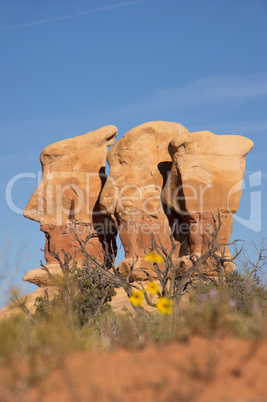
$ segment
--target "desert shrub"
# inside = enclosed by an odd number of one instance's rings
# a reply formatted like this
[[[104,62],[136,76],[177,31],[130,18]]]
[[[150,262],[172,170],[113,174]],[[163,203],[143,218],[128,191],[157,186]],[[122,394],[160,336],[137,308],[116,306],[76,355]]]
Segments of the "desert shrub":
[[[201,300],[212,300],[212,296],[217,295],[216,297],[220,299],[220,302],[232,305],[240,314],[246,317],[251,316],[254,311],[258,310],[265,316],[267,312],[267,289],[258,276],[252,275],[250,271],[244,272],[236,271],[226,274],[224,282],[220,283],[214,281],[198,282],[192,283],[189,294],[189,298],[191,302],[199,303]]]
[[[236,301],[236,307],[242,314],[246,316],[250,316],[254,310],[259,309],[265,316],[267,312],[267,291],[266,287],[262,284],[260,278],[256,275],[251,276],[249,272],[243,273],[243,274],[237,271],[226,275],[226,283],[225,283],[228,294],[230,298]]]
[[[206,294],[202,289],[202,292],[194,296],[188,304],[183,308],[179,318],[180,326],[185,336],[199,335],[209,337],[228,335],[246,337],[250,336],[249,322],[245,318],[236,308],[235,304],[232,299],[228,299],[225,295],[224,290],[211,288]]]
[[[49,319],[52,311],[56,308],[57,302],[56,298],[55,298],[51,300],[49,299],[49,295],[47,291],[47,289],[45,289],[45,291],[44,296],[40,296],[35,299],[35,301],[34,305],[36,308],[34,316],[37,318],[41,319],[43,318],[47,320]]]
[[[266,315],[267,309],[267,289],[261,282],[257,276],[251,275],[251,272],[244,273],[237,271],[225,276],[225,281],[219,284],[217,281],[197,282],[192,284],[189,293],[189,300],[181,315],[186,322],[185,327],[188,327],[188,318],[191,323],[192,332],[212,336],[219,332],[243,337],[266,336],[267,324]]]
[[[80,326],[84,325],[93,317],[98,314],[102,314],[112,309],[109,303],[116,294],[114,287],[109,282],[98,270],[91,266],[88,260],[85,260],[83,267],[76,270],[75,278],[77,281],[77,288],[78,292],[76,298],[76,306],[79,324]]]
[[[35,317],[49,319],[55,310],[60,311],[66,318],[69,323],[76,325],[80,327],[88,323],[88,321],[98,314],[101,314],[111,309],[109,302],[116,293],[114,288],[100,272],[97,268],[92,266],[87,259],[85,260],[82,268],[78,268],[76,264],[72,265],[65,265],[63,272],[63,276],[55,278],[50,274],[57,289],[57,296],[50,300],[47,291],[43,297],[36,298],[35,304],[36,308]]]

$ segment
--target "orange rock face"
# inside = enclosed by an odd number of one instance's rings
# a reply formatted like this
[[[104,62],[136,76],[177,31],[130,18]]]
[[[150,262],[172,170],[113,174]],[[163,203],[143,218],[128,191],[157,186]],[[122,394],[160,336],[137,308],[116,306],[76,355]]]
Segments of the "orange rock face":
[[[189,224],[190,230],[189,239],[191,252],[201,255],[207,250],[208,236],[205,230],[213,231],[213,217],[220,213],[222,225],[219,235],[219,241],[228,244],[232,230],[233,214],[238,210],[240,201],[242,181],[245,169],[245,156],[253,146],[253,142],[245,137],[230,135],[216,135],[207,131],[201,131],[182,136],[177,136],[170,142],[169,151],[173,161],[171,173],[163,191],[164,202],[172,208],[183,220]],[[227,247],[225,247],[225,253],[231,256]]]
[[[40,222],[42,231],[46,234],[45,256],[48,267],[58,266],[57,260],[48,253],[55,251],[63,257],[62,250],[70,253],[77,262],[81,263],[84,259],[83,254],[75,247],[77,243],[74,238],[70,223],[75,219],[77,226],[77,233],[83,239],[91,232],[91,238],[88,243],[87,251],[98,259],[103,260],[103,248],[104,234],[110,247],[115,248],[115,240],[117,233],[116,227],[110,218],[101,214],[99,207],[99,196],[106,179],[105,168],[107,149],[115,140],[117,129],[113,126],[107,126],[98,130],[76,137],[64,140],[48,146],[41,153],[41,160],[43,173],[41,182],[31,198],[24,211],[24,217]],[[35,283],[36,269],[31,281],[31,273],[26,274],[25,279]]]
[[[136,277],[145,277],[139,268],[146,269],[151,275],[155,276],[150,262],[145,261],[144,257],[151,246],[151,234],[153,233],[157,239],[158,235],[162,243],[167,249],[171,249],[169,236],[170,228],[174,223],[172,211],[166,215],[161,198],[162,188],[171,169],[172,162],[168,150],[169,142],[174,136],[189,135],[188,130],[180,124],[157,121],[143,124],[127,132],[109,151],[107,160],[110,166],[109,176],[101,194],[100,201],[101,211],[112,218],[118,225],[120,238],[125,251],[125,258],[120,265],[121,272],[127,273],[137,255],[138,259],[134,270]],[[181,238],[177,237],[177,245],[181,243]]]

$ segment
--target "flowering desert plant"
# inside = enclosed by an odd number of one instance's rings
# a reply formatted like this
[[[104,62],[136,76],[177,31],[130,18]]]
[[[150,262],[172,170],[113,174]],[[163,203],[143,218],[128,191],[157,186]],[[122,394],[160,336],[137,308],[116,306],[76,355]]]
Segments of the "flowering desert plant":
[[[174,258],[177,248],[171,233],[170,236],[172,248],[169,252],[162,244],[159,237],[156,239],[152,233],[151,242],[151,247],[145,258],[153,264],[154,271],[157,277],[156,282],[147,271],[142,270],[149,282],[145,287],[145,281],[137,281],[139,289],[143,291],[145,301],[149,306],[154,307],[163,314],[169,314],[178,310],[182,297],[186,294],[188,287],[198,280],[205,282],[223,283],[225,280],[225,264],[233,262],[240,253],[242,249],[237,251],[236,246],[236,242],[230,243],[235,246],[236,251],[235,256],[231,258],[227,257],[224,252],[225,248],[229,244],[224,244],[220,242],[218,237],[222,224],[219,211],[217,215],[213,217],[213,230],[210,232],[206,230],[208,238],[208,250],[201,256],[191,253],[186,256],[186,265],[182,259]],[[202,268],[208,263],[213,266],[214,270],[217,274],[217,278],[212,278],[204,273]],[[149,295],[153,295],[157,294],[158,298],[155,302]],[[164,261],[164,268],[159,269],[159,264],[163,265]]]
[[[161,296],[159,299],[159,300],[156,305],[156,307],[160,313],[165,314],[172,314],[173,310],[173,304],[174,304],[173,300],[169,299],[164,296]]]
[[[156,282],[152,281],[150,281],[146,288],[146,291],[152,294],[158,294],[159,292],[159,287]]]
[[[140,290],[132,290],[131,295],[130,297],[129,295],[129,301],[130,301],[132,305],[136,306],[141,307],[142,302],[144,298],[144,295],[142,291]]]
[[[182,265],[180,259],[174,258],[177,248],[172,234],[170,232],[171,250],[166,250],[158,236],[156,239],[152,232],[151,239],[151,245],[149,250],[145,250],[146,254],[146,260],[153,264],[153,269],[156,275],[156,280],[146,271],[141,269],[147,280],[131,282],[131,278],[135,278],[135,266],[138,256],[133,261],[127,276],[123,276],[115,265],[115,253],[110,252],[107,245],[104,252],[104,264],[97,261],[86,251],[86,245],[92,235],[89,234],[85,240],[80,239],[76,231],[76,225],[74,220],[73,222],[72,231],[80,249],[83,253],[85,257],[96,270],[112,285],[118,287],[123,287],[126,292],[133,307],[137,311],[144,308],[142,306],[143,299],[150,306],[165,314],[170,314],[170,311],[177,312],[182,297],[186,294],[188,286],[197,278],[204,281],[212,280],[207,275],[203,274],[203,266],[208,262],[214,265],[219,281],[223,281],[225,276],[225,264],[232,262],[240,254],[241,250],[236,252],[235,256],[230,259],[224,254],[223,250],[229,244],[224,244],[219,241],[218,235],[222,225],[219,210],[217,216],[213,216],[213,229],[210,233],[206,230],[208,238],[208,250],[201,256],[190,253],[186,256],[187,260],[186,267]],[[162,304],[166,305],[166,298],[168,302],[168,308],[163,309]],[[164,268],[159,269],[159,264],[163,265],[164,262]],[[157,295],[157,300],[152,296]],[[235,242],[230,243],[235,246]]]
[[[221,226],[220,213],[214,219],[214,227],[212,232],[208,233],[209,239],[207,252],[200,256],[188,253],[186,267],[182,266],[179,258],[175,260],[174,256],[177,249],[172,235],[170,232],[170,238],[172,246],[171,250],[167,251],[162,244],[159,237],[156,239],[154,235],[151,236],[151,245],[150,249],[146,250],[146,260],[152,264],[155,274],[153,279],[147,271],[142,270],[147,280],[131,282],[131,279],[135,277],[135,265],[138,257],[133,261],[127,276],[123,276],[115,265],[115,251],[113,254],[107,246],[104,251],[104,256],[103,263],[99,262],[87,252],[86,246],[91,236],[89,234],[85,240],[80,239],[76,231],[76,225],[74,221],[72,227],[73,233],[79,248],[90,265],[90,273],[83,273],[83,281],[87,281],[87,275],[91,275],[95,271],[99,277],[103,277],[107,291],[103,288],[103,297],[100,301],[100,308],[107,299],[112,296],[108,289],[110,287],[122,287],[125,291],[135,311],[139,311],[144,310],[145,303],[162,314],[170,315],[172,312],[177,313],[182,298],[187,292],[188,288],[196,279],[206,282],[215,281],[203,273],[203,265],[211,261],[216,269],[219,281],[223,282],[225,275],[225,263],[233,261],[240,252],[236,252],[236,254],[231,260],[226,258],[222,251],[224,245],[218,241],[218,236]],[[68,283],[72,281],[72,277],[69,273],[68,268],[70,257],[65,253],[65,261],[61,262],[62,271],[65,275]],[[68,309],[68,311],[72,311],[73,306],[69,294],[65,292]],[[100,311],[97,307],[96,312]],[[161,263],[161,269],[158,267]]]

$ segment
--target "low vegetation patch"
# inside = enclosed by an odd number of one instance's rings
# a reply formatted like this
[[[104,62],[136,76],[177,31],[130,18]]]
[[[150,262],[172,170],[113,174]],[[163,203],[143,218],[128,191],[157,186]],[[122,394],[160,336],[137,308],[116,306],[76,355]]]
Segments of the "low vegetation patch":
[[[135,349],[142,348],[152,343],[162,343],[170,341],[187,341],[191,336],[198,335],[206,337],[230,336],[261,340],[266,338],[267,332],[267,290],[256,277],[252,277],[247,281],[248,276],[237,273],[228,276],[223,284],[206,284],[202,282],[193,282],[189,289],[185,300],[180,306],[179,313],[163,314],[157,309],[151,313],[141,309],[136,312],[123,311],[119,313],[113,312],[109,305],[114,290],[107,292],[108,287],[102,287],[96,292],[94,281],[84,278],[80,271],[76,275],[77,288],[83,292],[72,292],[74,308],[70,312],[66,306],[66,301],[60,293],[58,298],[50,302],[44,299],[37,301],[37,309],[32,320],[23,313],[0,322],[0,387],[20,391],[36,385],[55,368],[60,366],[64,358],[72,351],[93,349],[111,351],[121,348]],[[85,272],[89,273],[87,264],[85,264]],[[103,304],[103,293],[106,299]]]
[[[211,279],[202,274],[200,268],[205,260],[192,256],[192,267],[183,273],[174,266],[169,255],[155,246],[147,255],[158,275],[158,284],[149,275],[145,282],[130,283],[129,278],[122,277],[116,269],[113,261],[108,261],[108,270],[85,252],[85,260],[82,268],[78,268],[65,252],[63,261],[56,255],[62,271],[62,278],[54,277],[45,266],[43,267],[58,290],[57,295],[53,300],[49,300],[48,294],[41,298],[36,299],[36,312],[32,315],[23,303],[17,303],[21,310],[20,314],[0,322],[0,396],[3,390],[10,389],[13,393],[39,384],[55,367],[59,367],[66,356],[73,351],[93,349],[111,351],[121,348],[135,349],[142,348],[152,343],[162,343],[170,341],[185,341],[195,334],[210,338],[229,336],[261,340],[267,337],[267,288],[260,280],[259,269],[265,268],[265,248],[261,247],[257,260],[242,271],[238,270],[230,274],[223,272],[223,259],[217,257],[217,246],[216,239],[213,235],[206,258],[218,259],[218,279]],[[124,310],[119,313],[112,311],[110,303],[119,286],[123,287],[135,311]],[[159,272],[158,261],[165,260],[165,272]],[[149,305],[153,311],[147,311],[144,307]],[[86,244],[79,243],[84,251]]]

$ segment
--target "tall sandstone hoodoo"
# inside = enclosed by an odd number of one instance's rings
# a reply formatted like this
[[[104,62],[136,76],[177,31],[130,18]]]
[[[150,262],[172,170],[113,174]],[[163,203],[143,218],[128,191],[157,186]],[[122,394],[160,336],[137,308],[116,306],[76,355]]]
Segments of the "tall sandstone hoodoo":
[[[200,131],[186,134],[182,136],[177,136],[170,142],[169,151],[173,161],[171,173],[163,190],[163,200],[168,205],[189,225],[189,244],[191,253],[201,255],[207,251],[209,236],[206,230],[213,231],[213,218],[218,216],[219,211],[222,225],[218,237],[220,243],[228,244],[232,232],[233,214],[238,210],[240,202],[242,181],[245,170],[245,156],[253,148],[253,142],[249,139],[242,136],[228,135],[216,135],[208,131]],[[227,246],[222,246],[221,250],[227,258],[232,258]]]
[[[175,137],[189,135],[188,129],[177,123],[156,121],[146,123],[134,128],[125,134],[109,151],[107,160],[110,167],[109,176],[101,194],[100,201],[101,211],[111,217],[117,223],[120,237],[125,253],[125,258],[120,264],[121,273],[127,273],[138,255],[138,259],[135,264],[134,273],[136,278],[145,278],[144,273],[139,269],[144,269],[155,278],[155,273],[151,268],[151,263],[145,260],[145,253],[148,253],[151,246],[151,238],[152,232],[157,240],[159,236],[163,245],[168,250],[172,249],[169,235],[170,229],[174,224],[172,210],[167,215],[161,198],[163,186],[171,169],[171,157],[168,152],[169,142]],[[177,249],[177,255],[179,255],[179,245],[185,239],[177,235],[176,239]]]
[[[77,234],[83,238],[90,233],[91,237],[87,245],[87,251],[99,260],[103,260],[103,242],[105,237],[109,247],[115,250],[115,241],[117,233],[116,226],[110,218],[101,214],[99,206],[100,193],[106,179],[105,170],[107,151],[108,146],[114,143],[117,132],[116,126],[106,126],[95,131],[49,145],[41,152],[42,174],[42,179],[27,205],[24,211],[24,217],[40,222],[40,230],[44,232],[46,237],[45,252],[46,265],[54,273],[60,273],[59,264],[49,252],[54,252],[63,257],[62,250],[68,252],[79,265],[83,262],[85,256],[79,250],[71,228],[71,221],[75,221]],[[38,267],[24,275],[24,280],[41,285],[46,285],[48,280],[46,273]]]

